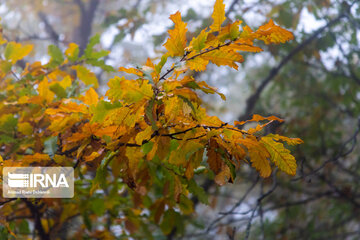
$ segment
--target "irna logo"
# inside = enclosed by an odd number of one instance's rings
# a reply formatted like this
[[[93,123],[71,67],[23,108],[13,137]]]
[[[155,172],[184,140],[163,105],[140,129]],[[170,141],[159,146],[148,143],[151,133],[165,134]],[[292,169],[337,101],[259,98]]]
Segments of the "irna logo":
[[[8,198],[72,198],[74,194],[74,169],[71,167],[3,167],[3,197]]]
[[[58,177],[57,174],[52,174],[52,176],[48,174],[24,174],[10,173],[9,171],[8,176],[8,183],[9,187],[11,187],[18,188],[16,187],[24,188],[28,188],[28,187],[32,188],[36,188],[40,186],[43,187],[49,187],[49,186],[57,188],[60,187],[69,187],[69,185],[64,174],[60,174]]]

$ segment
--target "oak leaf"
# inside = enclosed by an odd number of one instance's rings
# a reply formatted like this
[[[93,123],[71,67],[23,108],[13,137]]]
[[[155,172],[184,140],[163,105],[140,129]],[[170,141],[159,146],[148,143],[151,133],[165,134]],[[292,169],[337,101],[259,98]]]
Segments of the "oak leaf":
[[[167,50],[172,57],[177,56],[182,56],[184,53],[184,49],[186,46],[186,41],[187,43],[186,36],[187,29],[186,26],[187,24],[182,21],[180,12],[177,12],[169,17],[173,21],[175,25],[174,29],[168,31],[170,37],[167,40],[164,45]]]

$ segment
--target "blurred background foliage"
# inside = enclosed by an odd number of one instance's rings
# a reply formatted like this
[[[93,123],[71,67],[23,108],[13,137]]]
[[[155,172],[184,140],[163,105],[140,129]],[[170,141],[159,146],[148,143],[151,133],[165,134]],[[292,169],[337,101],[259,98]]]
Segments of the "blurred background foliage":
[[[210,111],[226,121],[250,119],[252,113],[279,116],[286,120],[285,124],[271,126],[267,131],[302,138],[306,143],[294,150],[298,161],[298,173],[292,178],[280,173],[266,179],[259,179],[256,172],[245,167],[234,184],[219,188],[203,179],[203,188],[209,196],[209,205],[204,205],[194,198],[196,210],[194,214],[179,219],[176,230],[171,232],[167,239],[227,239],[360,239],[360,205],[360,149],[357,141],[360,125],[360,2],[355,0],[226,0],[226,15],[232,20],[239,19],[251,27],[257,27],[272,18],[277,24],[292,31],[296,37],[293,41],[284,45],[261,46],[265,51],[261,53],[245,55],[246,60],[237,71],[224,68],[210,68],[205,73],[197,74],[197,78],[207,81],[211,85],[217,86],[228,98],[225,103],[215,96],[203,96],[204,102]],[[156,59],[164,49],[162,45],[167,37],[166,30],[172,26],[168,16],[179,9],[187,22],[191,22],[189,30],[195,35],[202,26],[209,26],[214,1],[202,0],[195,1],[155,0],[13,0],[0,0],[0,13],[5,36],[10,40],[35,44],[35,52],[25,60],[32,62],[35,58],[47,62],[47,45],[54,44],[65,50],[69,42],[75,42],[84,50],[91,35],[101,34],[101,48],[110,50],[111,54],[106,59],[107,63],[114,66],[135,66],[143,64],[147,57]],[[89,207],[100,218],[105,211],[100,198],[89,199]],[[98,69],[94,69],[101,83],[100,92],[104,93],[107,89],[106,82],[112,76]],[[156,236],[156,232],[138,232],[133,237]],[[18,228],[29,232],[28,222],[21,221]],[[119,236],[119,229],[113,228],[112,235]],[[89,220],[96,229],[97,220]],[[0,230],[5,234],[6,229],[0,226]],[[18,67],[25,67],[24,63],[20,62]],[[187,39],[191,40],[193,36],[189,34]]]

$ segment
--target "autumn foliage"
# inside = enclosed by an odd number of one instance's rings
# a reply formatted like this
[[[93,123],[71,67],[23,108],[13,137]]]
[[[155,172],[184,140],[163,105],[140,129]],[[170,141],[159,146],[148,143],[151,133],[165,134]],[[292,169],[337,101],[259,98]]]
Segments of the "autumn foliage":
[[[210,62],[219,66],[225,65],[236,69],[244,59],[240,52],[259,52],[263,50],[254,44],[258,39],[266,44],[279,44],[293,39],[292,33],[274,24],[272,20],[255,31],[237,21],[225,25],[225,6],[221,0],[217,0],[212,14],[213,24],[202,31],[188,43],[187,38],[187,24],[182,21],[180,11],[169,17],[175,23],[164,46],[166,50],[159,60],[148,59],[142,67],[121,67],[117,70],[124,74],[110,78],[107,84],[109,88],[104,96],[99,96],[97,89],[99,84],[94,69],[101,68],[110,72],[115,70],[101,59],[110,52],[96,49],[100,36],[93,37],[84,51],[72,42],[63,53],[57,46],[49,46],[48,52],[50,59],[45,65],[40,62],[27,63],[25,69],[20,69],[16,64],[33,51],[32,46],[8,41],[1,37],[0,42],[4,50],[0,62],[0,122],[1,166],[74,166],[76,175],[75,197],[71,199],[44,199],[36,203],[31,200],[14,200],[1,207],[2,222],[12,235],[20,232],[15,216],[34,210],[25,208],[31,204],[39,211],[41,227],[37,224],[36,228],[42,238],[50,236],[61,230],[63,225],[75,216],[81,216],[82,227],[75,233],[75,237],[87,236],[112,239],[112,234],[106,230],[99,230],[96,226],[105,225],[106,221],[97,217],[109,212],[111,225],[120,225],[124,235],[140,236],[150,234],[153,227],[159,226],[164,234],[170,234],[176,225],[176,231],[182,232],[181,219],[194,212],[192,196],[207,204],[206,194],[193,176],[205,174],[219,185],[233,182],[242,164],[248,164],[259,172],[261,177],[269,177],[274,167],[290,175],[296,175],[296,160],[285,146],[303,143],[300,139],[271,134],[264,136],[262,130],[274,121],[284,121],[274,116],[264,117],[254,114],[252,119],[231,124],[223,122],[217,117],[208,115],[198,95],[199,91],[209,94],[218,94],[224,101],[226,97],[204,81],[197,81],[193,76],[195,71],[205,71]],[[245,131],[241,126],[248,122],[258,123]],[[52,209],[56,214],[46,216],[46,209]]]

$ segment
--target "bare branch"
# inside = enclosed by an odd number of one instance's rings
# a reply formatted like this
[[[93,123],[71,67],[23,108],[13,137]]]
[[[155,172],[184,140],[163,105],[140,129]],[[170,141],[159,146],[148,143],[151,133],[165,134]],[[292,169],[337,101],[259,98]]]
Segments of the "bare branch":
[[[256,90],[246,101],[246,108],[244,114],[239,117],[239,121],[247,120],[252,113],[259,98],[261,94],[265,88],[274,78],[285,65],[298,53],[310,43],[314,40],[324,31],[339,22],[345,15],[343,12],[339,16],[332,20],[322,27],[317,30],[311,35],[291,51],[288,55],[284,57],[276,67],[272,68],[267,77],[264,78]]]
[[[59,35],[55,30],[54,28],[50,23],[45,13],[41,12],[38,12],[38,17],[41,19],[45,26],[45,29],[49,36],[57,46],[59,39]]]

